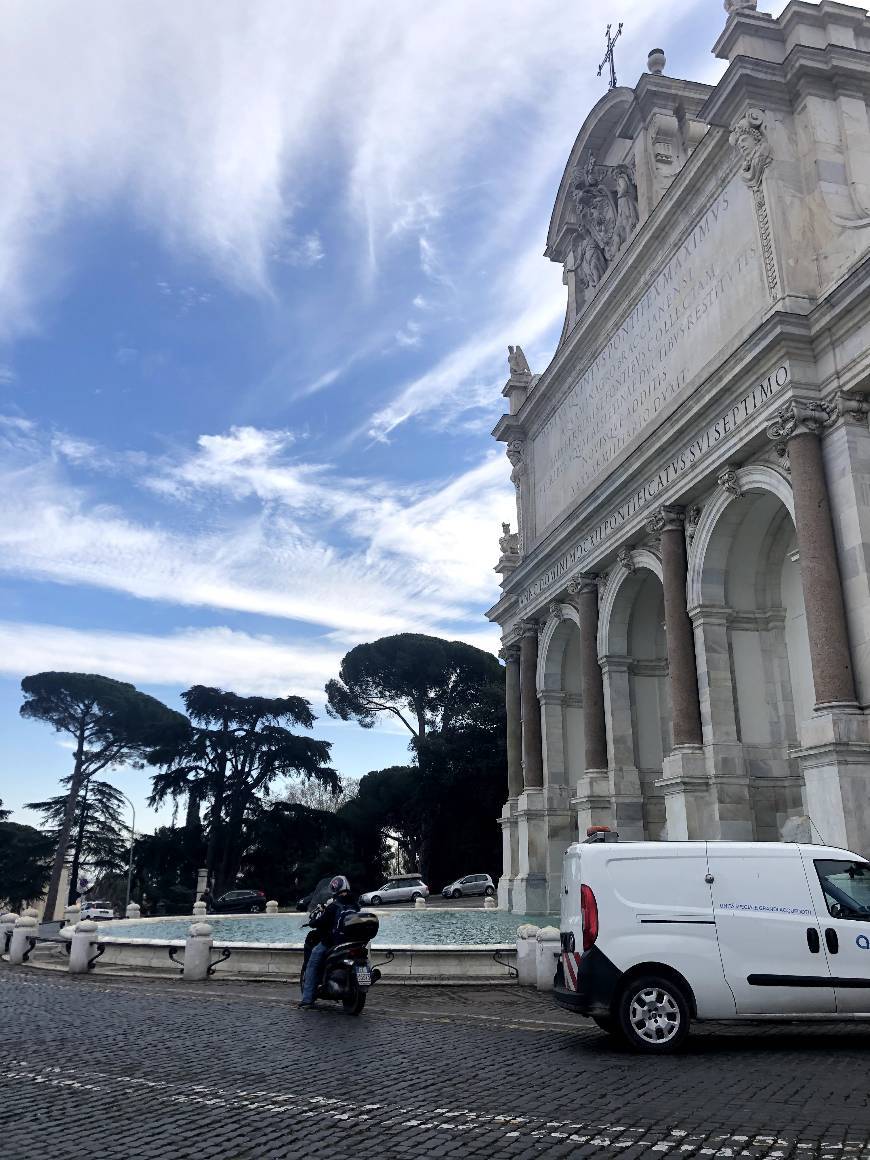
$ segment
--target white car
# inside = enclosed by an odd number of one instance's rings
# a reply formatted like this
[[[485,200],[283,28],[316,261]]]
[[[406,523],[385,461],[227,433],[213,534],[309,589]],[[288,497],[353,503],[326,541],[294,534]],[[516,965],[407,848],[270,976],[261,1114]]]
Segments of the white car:
[[[422,880],[419,875],[404,875],[394,877],[386,881],[379,889],[362,894],[359,901],[364,905],[379,905],[390,902],[409,901],[429,897],[429,888]]]
[[[111,902],[105,901],[92,900],[81,903],[81,908],[80,915],[81,919],[104,920],[111,920],[115,918],[114,906]]]
[[[622,1037],[638,1050],[661,1053],[674,1050],[686,1039],[691,1021],[870,1017],[870,863],[849,850],[804,844],[716,841],[662,842],[620,842],[614,833],[600,834],[568,847],[563,864],[560,946],[553,992],[558,1004],[590,1017],[605,1031]]]

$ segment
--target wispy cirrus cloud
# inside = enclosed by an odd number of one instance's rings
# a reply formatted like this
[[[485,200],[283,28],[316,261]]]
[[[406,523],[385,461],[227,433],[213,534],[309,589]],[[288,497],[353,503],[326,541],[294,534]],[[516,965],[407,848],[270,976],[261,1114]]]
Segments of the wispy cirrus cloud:
[[[402,214],[440,213],[443,193],[460,186],[464,163],[515,109],[527,110],[529,140],[562,133],[577,108],[579,86],[594,94],[598,45],[583,37],[583,11],[567,12],[561,0],[444,0],[414,9],[373,0],[318,7],[303,0],[261,0],[254,6],[228,0],[152,0],[147,6],[90,0],[87,19],[64,0],[42,0],[36,18],[31,0],[7,0],[0,63],[0,102],[16,113],[0,122],[4,185],[0,214],[0,314],[6,334],[35,324],[37,303],[64,276],[64,257],[56,242],[67,219],[122,203],[170,247],[205,259],[219,278],[257,293],[271,293],[270,261],[290,253],[301,265],[319,261],[318,236],[307,228],[295,233],[299,209],[310,203],[325,163],[335,176],[330,186],[338,208],[355,226],[354,266],[372,271]],[[642,37],[653,14],[663,34],[661,7],[642,0],[625,0],[622,14],[630,30],[623,43]],[[514,172],[519,148],[525,178],[527,143],[505,139],[499,172]],[[693,2],[684,0],[667,11],[671,21]],[[575,50],[564,51],[573,25]]]
[[[374,478],[346,478],[330,465],[300,461],[292,433],[245,428],[201,438],[195,450],[155,460],[128,451],[116,457],[67,436],[40,437],[25,420],[10,428],[10,454],[0,475],[0,573],[102,588],[168,604],[225,609],[308,623],[363,638],[411,629],[458,635],[496,591],[493,572],[499,521],[510,517],[513,499],[502,458],[494,453],[453,481],[401,486]],[[114,487],[100,488],[100,472],[126,476],[129,487],[144,486],[165,502],[148,523],[127,513]]]

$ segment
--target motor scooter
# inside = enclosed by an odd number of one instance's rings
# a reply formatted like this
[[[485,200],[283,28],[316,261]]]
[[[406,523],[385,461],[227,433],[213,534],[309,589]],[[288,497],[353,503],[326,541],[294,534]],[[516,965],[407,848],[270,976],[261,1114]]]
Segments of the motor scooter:
[[[358,1015],[363,1011],[369,990],[382,977],[378,967],[372,967],[368,957],[368,944],[378,932],[379,920],[375,914],[362,911],[344,913],[339,928],[340,943],[330,949],[325,959],[321,980],[315,998],[342,1003],[344,1010],[351,1015]],[[318,931],[311,930],[305,940],[303,965],[300,977],[301,988],[311,951],[321,937]]]

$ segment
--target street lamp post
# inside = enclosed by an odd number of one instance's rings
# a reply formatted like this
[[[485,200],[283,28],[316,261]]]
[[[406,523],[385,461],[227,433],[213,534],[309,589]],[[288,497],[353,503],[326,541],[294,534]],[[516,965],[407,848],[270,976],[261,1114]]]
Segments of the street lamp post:
[[[133,859],[133,851],[135,839],[135,807],[132,801],[124,794],[119,790],[118,792],[124,799],[131,808],[132,815],[132,819],[130,827],[130,845],[125,906],[129,906],[130,902]]]

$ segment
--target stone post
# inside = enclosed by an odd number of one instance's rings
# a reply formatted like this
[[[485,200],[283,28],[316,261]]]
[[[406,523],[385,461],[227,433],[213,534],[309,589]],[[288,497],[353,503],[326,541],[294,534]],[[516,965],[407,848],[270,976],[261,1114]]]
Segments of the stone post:
[[[522,622],[520,654],[520,677],[521,697],[523,785],[525,789],[540,789],[543,785],[542,739],[540,706],[537,694],[538,626],[533,621]]]
[[[10,942],[9,955],[9,962],[14,965],[20,965],[24,962],[24,958],[31,949],[30,940],[36,937],[38,930],[38,922],[36,918],[23,912],[15,921]]]
[[[210,965],[213,942],[211,925],[204,922],[196,922],[191,925],[185,945],[183,972],[183,980],[188,981],[202,981],[207,979]]]
[[[65,907],[64,916],[64,926],[73,927],[77,924],[80,918],[80,907],[77,905],[74,905]]]
[[[139,905],[132,901],[126,907],[125,915],[127,919],[138,919],[141,915],[141,910]]]
[[[536,937],[540,928],[532,924],[523,924],[517,927],[517,959],[518,981],[519,985],[536,986]]]
[[[538,991],[552,991],[557,962],[560,951],[560,931],[552,925],[538,929],[536,936],[536,955],[535,960],[536,984]]]
[[[0,955],[4,955],[9,953],[9,946],[17,917],[19,917],[13,912],[9,911],[4,913],[0,917]]]
[[[69,962],[69,973],[87,973],[89,969],[89,960],[93,957],[98,941],[98,927],[96,922],[86,918],[77,924],[71,938]]]
[[[266,906],[266,913],[271,914],[278,914],[278,904],[277,900],[268,900]]]
[[[780,409],[766,431],[781,453],[787,449],[790,464],[795,510],[795,523],[814,685],[816,708],[857,708],[857,701],[847,631],[842,587],[819,435],[822,429],[837,416],[834,404],[811,402],[794,399]]]
[[[201,900],[198,900],[193,903],[192,914],[193,918],[197,920],[202,920],[206,917],[207,911],[207,904]]]
[[[674,747],[687,746],[702,746],[702,732],[693,629],[686,604],[687,557],[684,530],[684,512],[682,508],[664,505],[649,523],[651,530],[661,531],[661,550],[668,662],[672,701]]]
[[[515,643],[507,646],[501,652],[506,668],[505,689],[506,703],[508,794],[509,798],[517,798],[523,789],[523,735],[520,676],[520,648]]]
[[[585,770],[602,770],[607,768],[607,747],[603,679],[598,657],[598,578],[596,574],[584,574],[569,582],[568,591],[575,599],[580,621],[581,682],[585,745]]]

